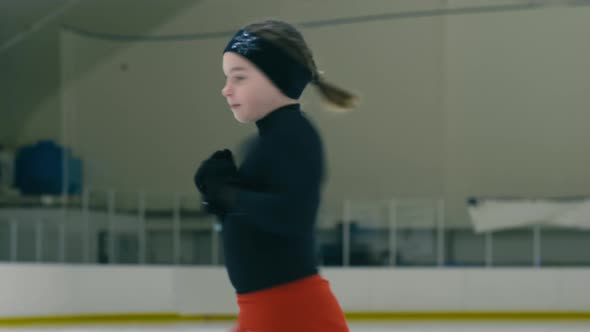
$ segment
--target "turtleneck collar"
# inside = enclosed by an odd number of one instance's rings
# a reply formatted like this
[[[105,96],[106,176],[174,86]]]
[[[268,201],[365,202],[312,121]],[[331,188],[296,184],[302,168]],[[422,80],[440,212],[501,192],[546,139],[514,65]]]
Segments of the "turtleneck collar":
[[[296,103],[283,106],[272,111],[263,118],[255,122],[260,133],[262,134],[267,131],[271,128],[284,121],[288,121],[296,117],[301,116],[300,103]]]

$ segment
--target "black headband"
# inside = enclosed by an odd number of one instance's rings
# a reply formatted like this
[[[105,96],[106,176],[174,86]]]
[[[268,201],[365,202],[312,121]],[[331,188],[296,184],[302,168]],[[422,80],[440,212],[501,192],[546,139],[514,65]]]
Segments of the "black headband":
[[[294,99],[298,99],[301,95],[305,87],[312,80],[312,74],[309,69],[287,54],[277,46],[255,34],[242,29],[235,34],[223,52],[234,52],[246,58],[256,66],[287,96]]]

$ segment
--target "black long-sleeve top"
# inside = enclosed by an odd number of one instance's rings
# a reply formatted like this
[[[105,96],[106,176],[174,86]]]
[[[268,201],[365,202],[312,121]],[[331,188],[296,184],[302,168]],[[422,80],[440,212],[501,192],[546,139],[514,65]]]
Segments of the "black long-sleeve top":
[[[315,250],[314,230],[320,197],[321,185],[324,174],[324,160],[321,139],[314,127],[301,111],[299,104],[291,104],[275,110],[256,122],[258,129],[258,138],[248,152],[238,170],[240,185],[235,204],[224,217],[222,234],[225,262],[229,277],[238,295],[268,288],[300,279],[318,273]]]

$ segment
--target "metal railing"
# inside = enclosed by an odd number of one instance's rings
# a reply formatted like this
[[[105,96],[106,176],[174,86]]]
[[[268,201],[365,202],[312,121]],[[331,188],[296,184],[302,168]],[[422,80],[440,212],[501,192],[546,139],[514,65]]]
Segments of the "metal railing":
[[[71,199],[66,203],[46,201],[38,204],[5,204],[0,207],[0,261],[81,264],[134,264],[217,265],[224,264],[219,227],[215,218],[201,211],[197,194],[168,194],[128,193],[86,190],[80,197]],[[485,267],[504,266],[590,266],[590,232],[537,225],[529,227],[478,234],[468,225],[457,226],[446,223],[444,202],[440,199],[389,199],[371,201],[347,200],[342,203],[342,211],[320,214],[317,236],[318,259],[323,266],[429,266],[434,267],[479,266]]]

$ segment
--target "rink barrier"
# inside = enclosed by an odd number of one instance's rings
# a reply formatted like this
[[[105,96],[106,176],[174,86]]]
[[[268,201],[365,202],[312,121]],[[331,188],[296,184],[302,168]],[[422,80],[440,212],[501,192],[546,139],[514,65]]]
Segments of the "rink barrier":
[[[406,321],[573,321],[590,321],[590,312],[457,312],[346,312],[347,321],[356,322],[383,322]],[[237,319],[237,315],[220,315],[216,314],[206,315],[183,315],[172,313],[136,313],[132,314],[101,314],[83,315],[0,318],[0,327],[35,326],[93,325],[112,324],[158,324],[192,322],[231,322]]]
[[[51,326],[55,325],[59,326],[66,325],[123,324],[133,324],[135,323],[148,324],[186,322],[217,322],[234,321],[237,317],[234,315],[181,315],[174,313],[136,313],[132,314],[101,314],[79,315],[55,316],[22,317],[6,318],[0,318],[0,327],[15,326]]]
[[[139,322],[148,323],[194,321],[235,321],[238,310],[234,291],[227,279],[227,273],[223,267],[133,266],[104,266],[40,264],[0,264],[0,326],[85,324]],[[492,320],[558,320],[563,321],[590,320],[590,289],[587,285],[590,278],[590,269],[448,269],[426,268],[398,269],[372,268],[324,268],[322,274],[329,282],[350,321]]]

